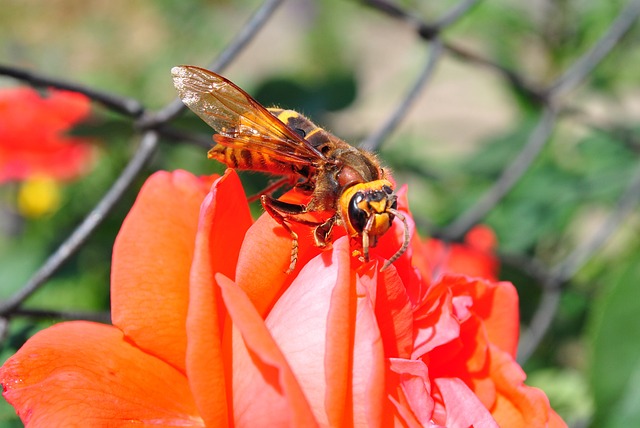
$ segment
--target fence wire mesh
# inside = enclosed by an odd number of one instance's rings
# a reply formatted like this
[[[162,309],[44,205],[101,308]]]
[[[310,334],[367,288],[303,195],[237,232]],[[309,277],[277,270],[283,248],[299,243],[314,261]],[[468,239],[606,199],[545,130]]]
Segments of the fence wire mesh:
[[[562,312],[562,300],[582,294],[588,300],[604,286],[606,265],[621,254],[637,264],[637,240],[619,238],[638,235],[637,208],[640,191],[640,166],[638,159],[637,112],[614,106],[638,101],[638,93],[628,92],[629,84],[616,86],[617,72],[627,76],[624,66],[637,67],[637,19],[640,12],[640,1],[598,4],[598,11],[572,1],[545,1],[535,5],[465,0],[441,8],[419,2],[366,0],[359,4],[331,2],[323,5],[266,0],[251,15],[245,14],[253,5],[250,1],[235,9],[229,4],[197,5],[211,12],[194,19],[195,6],[171,6],[177,15],[175,27],[200,25],[208,19],[220,24],[216,13],[246,20],[223,49],[220,41],[206,40],[206,28],[187,32],[193,43],[214,45],[199,50],[220,52],[207,66],[218,73],[229,68],[242,75],[258,75],[288,55],[292,39],[305,39],[304,27],[319,21],[333,28],[315,29],[306,46],[322,45],[322,35],[344,41],[359,36],[361,44],[346,43],[340,61],[356,69],[354,80],[373,69],[383,74],[363,89],[365,101],[377,104],[375,118],[358,123],[361,112],[326,113],[323,117],[339,131],[355,124],[353,134],[365,149],[380,151],[397,172],[397,181],[410,181],[410,198],[417,203],[414,212],[421,233],[452,242],[462,241],[466,233],[479,223],[488,222],[501,235],[500,220],[512,216],[505,224],[522,226],[504,234],[532,234],[531,242],[500,248],[505,277],[530,288],[522,291],[524,322],[518,360],[527,367],[567,365],[550,346],[571,346],[584,339],[584,327],[573,327],[568,333],[556,330],[550,339],[546,336],[556,323],[583,322],[589,311],[587,303],[572,316]],[[158,108],[149,107],[145,101],[82,82],[75,78],[62,79],[42,68],[21,66],[7,54],[26,42],[21,34],[5,35],[0,75],[4,86],[22,83],[38,88],[58,87],[87,95],[109,119],[131,127],[132,154],[103,195],[74,227],[50,240],[57,245],[28,279],[17,286],[6,272],[1,275],[0,329],[7,350],[17,340],[9,327],[19,319],[89,319],[109,322],[106,314],[25,305],[31,296],[51,283],[101,229],[118,205],[124,211],[141,180],[162,163],[152,159],[164,156],[163,147],[191,146],[200,153],[210,145],[210,133],[190,131],[178,117],[185,108],[177,98]],[[455,145],[457,127],[463,135],[465,126],[450,121],[464,121],[465,104],[482,95],[466,92],[464,83],[450,102],[463,113],[450,119],[447,131],[440,133],[453,141],[434,141],[423,108],[438,113],[439,85],[455,85],[457,77],[442,78],[448,72],[465,79],[498,82],[507,114],[491,132],[508,134],[508,145],[491,152],[486,132],[471,132],[476,141],[451,151],[459,160],[444,168],[425,161],[409,162],[416,152],[437,153],[439,145]],[[607,140],[614,150],[628,149],[630,160],[620,177],[600,175],[600,179],[614,179],[605,198],[589,202],[589,192],[565,199],[561,182],[554,188],[554,171],[550,171],[541,195],[531,196],[548,204],[526,204],[526,176],[544,176],[542,156],[558,156],[570,165],[578,144],[575,132]],[[508,29],[510,14],[530,15],[528,32],[519,38],[521,54],[511,58],[498,47],[512,43],[509,34],[490,27],[492,13],[502,13]],[[566,217],[555,227],[516,218],[528,209],[564,210]],[[448,169],[466,168],[469,153],[494,167],[475,182],[473,169],[452,174]],[[207,62],[191,50],[186,56],[174,51],[163,59],[168,64]],[[174,92],[167,71],[166,82],[156,76],[153,91],[164,93],[164,100]],[[602,15],[596,29],[586,34],[575,21]],[[319,70],[331,69],[330,47],[315,56]],[[263,36],[269,49],[258,60],[251,44]],[[103,82],[141,78],[134,69],[130,74],[103,76]],[[294,17],[306,22],[282,30],[282,21]],[[85,6],[62,1],[60,2],[80,14]],[[408,51],[405,55],[391,54],[395,42]],[[574,164],[567,168],[579,168],[585,184],[591,172]],[[102,73],[109,73],[109,57],[103,57]],[[575,418],[573,426],[585,425],[589,417]],[[75,64],[56,64],[56,70],[73,69]],[[367,58],[360,57],[358,47],[368,45]],[[330,14],[330,8],[338,8],[347,18]],[[567,212],[567,205],[583,207],[581,212]],[[436,203],[450,204],[444,209],[423,206]],[[90,14],[100,11],[94,4],[86,6]],[[618,249],[602,250],[612,240]],[[541,356],[534,364],[526,365],[538,352]],[[581,38],[581,44],[573,43],[571,37]],[[70,44],[81,44],[81,39],[71,39]],[[527,226],[545,229],[540,234]],[[597,73],[603,62],[607,72]],[[508,210],[505,205],[522,205]]]

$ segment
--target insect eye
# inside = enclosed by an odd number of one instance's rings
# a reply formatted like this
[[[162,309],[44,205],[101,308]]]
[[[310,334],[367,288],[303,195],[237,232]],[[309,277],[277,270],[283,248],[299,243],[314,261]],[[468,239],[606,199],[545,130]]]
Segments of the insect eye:
[[[382,190],[383,189],[385,193],[389,195],[393,193],[393,191],[390,186],[386,185],[382,186]]]
[[[367,220],[367,212],[358,206],[360,202],[364,199],[364,195],[360,192],[357,192],[351,199],[348,210],[349,221],[355,230],[361,233],[365,227]]]
[[[306,136],[306,131],[300,128],[294,128],[294,130],[300,137],[305,138]]]

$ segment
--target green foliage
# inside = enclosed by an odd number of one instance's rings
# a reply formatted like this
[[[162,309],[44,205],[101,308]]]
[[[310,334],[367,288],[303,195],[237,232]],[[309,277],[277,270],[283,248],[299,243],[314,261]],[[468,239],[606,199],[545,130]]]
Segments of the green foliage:
[[[618,266],[613,267],[606,276],[606,285],[601,292],[599,298],[595,299],[590,324],[589,335],[591,350],[591,362],[589,378],[596,406],[594,426],[619,427],[636,426],[640,424],[639,404],[640,394],[638,387],[640,379],[640,320],[638,316],[638,286],[640,279],[640,266],[637,262],[629,260]]]
[[[327,112],[337,111],[347,107],[355,100],[357,89],[357,81],[351,72],[330,73],[326,78],[314,81],[312,85],[299,82],[293,77],[277,76],[264,80],[254,93],[255,98],[266,106],[279,106],[301,112],[313,120],[322,121]]]

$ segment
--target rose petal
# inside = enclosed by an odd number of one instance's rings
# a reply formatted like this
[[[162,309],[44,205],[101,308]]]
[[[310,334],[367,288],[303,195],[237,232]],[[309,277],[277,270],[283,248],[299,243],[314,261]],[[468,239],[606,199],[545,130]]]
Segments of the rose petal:
[[[478,278],[471,278],[460,275],[445,275],[442,279],[442,283],[449,287],[456,296],[467,296],[471,298],[472,306],[472,312],[481,319],[489,341],[514,356],[517,350],[519,331],[519,314],[517,290],[510,282],[493,282]]]
[[[498,394],[495,406],[491,410],[497,422],[502,426],[516,427],[547,426],[551,420],[555,426],[566,426],[550,407],[547,397],[541,390],[524,385],[525,373],[509,354],[500,350],[496,347],[491,347],[491,377],[495,383]]]
[[[233,282],[221,274],[216,274],[216,281],[221,289],[223,298],[233,323],[232,348],[227,355],[233,356],[233,401],[234,423],[236,427],[248,426],[253,427],[263,426],[267,427],[284,425],[291,426],[318,426],[308,402],[284,356],[246,294]]]
[[[421,360],[412,360],[397,358],[391,358],[389,361],[389,370],[393,373],[397,375],[397,385],[392,386],[399,388],[402,395],[402,401],[407,403],[402,405],[397,400],[396,405],[399,411],[401,406],[405,410],[399,413],[404,416],[405,420],[410,423],[414,420],[422,426],[430,426],[434,408],[434,401],[431,396],[431,389],[427,366]]]
[[[426,239],[422,245],[422,254],[428,262],[435,278],[445,273],[460,274],[497,281],[499,262],[494,251],[496,243],[495,235],[491,229],[485,226],[476,226],[465,235],[465,244],[448,243],[435,239]]]
[[[298,259],[296,270],[290,274],[286,273],[290,263],[292,244],[291,235],[269,215],[264,213],[250,228],[242,245],[237,265],[236,282],[247,294],[260,314],[265,315],[274,303],[277,296],[282,293],[295,277],[302,267],[313,257],[322,251],[316,247],[311,237],[312,228],[293,223],[292,228],[298,235]]]
[[[467,233],[464,239],[467,244],[471,247],[482,251],[491,252],[497,247],[498,241],[495,233],[489,226],[480,224],[470,229]]]
[[[195,176],[183,171],[177,171],[173,173],[159,172],[151,176],[144,185],[134,205],[125,220],[114,245],[112,269],[112,317],[114,325],[120,327],[129,338],[141,348],[161,358],[184,371],[186,346],[185,322],[187,314],[189,277],[200,208],[207,190]]]
[[[322,425],[328,425],[327,402],[329,393],[346,395],[347,373],[348,368],[341,365],[337,368],[346,370],[342,382],[335,391],[330,389],[327,384],[327,378],[332,372],[334,367],[328,362],[326,357],[329,347],[328,316],[331,307],[332,297],[336,289],[342,286],[343,277],[339,276],[345,272],[344,264],[346,263],[347,283],[345,287],[349,287],[348,272],[349,257],[347,238],[341,238],[335,244],[332,251],[323,252],[307,263],[290,286],[277,301],[267,317],[265,322],[278,346],[286,356],[292,370],[296,375],[318,421]],[[347,360],[344,366],[348,366],[350,341],[340,351],[342,358]]]
[[[335,284],[331,294],[329,311],[327,317],[326,339],[325,374],[327,385],[327,391],[325,399],[329,424],[336,427],[344,421],[348,401],[350,375],[353,340],[356,307],[355,282],[355,272],[350,270],[349,244],[346,237],[342,237],[335,242],[333,251],[334,257],[332,264],[338,267]]]
[[[203,422],[199,417],[184,375],[168,364],[131,345],[117,328],[95,323],[77,321],[58,324],[36,334],[0,369],[0,380],[4,386],[4,396],[16,409],[25,424],[30,427],[117,426],[128,424],[144,427],[172,427],[203,426]]]
[[[360,282],[372,281],[371,287],[376,287],[375,313],[384,347],[384,353],[387,358],[391,357],[408,358],[413,347],[413,314],[411,304],[405,288],[394,267],[388,269],[382,272],[378,272],[375,265],[371,269],[361,272]]]
[[[446,410],[446,422],[443,424],[448,428],[466,428],[470,427],[479,428],[499,428],[499,426],[512,427],[512,425],[498,425],[490,413],[482,404],[473,393],[460,379],[452,378],[439,378],[434,380],[441,394]],[[529,426],[540,426],[533,424]]]
[[[519,336],[519,300],[516,288],[510,282],[499,282],[491,285],[494,289],[491,297],[490,308],[484,320],[484,327],[487,333],[488,339],[491,343],[508,353],[514,357],[516,356]],[[480,300],[479,304],[483,304]]]
[[[438,347],[428,353],[430,375],[437,378],[442,377],[458,378],[465,382],[475,393],[479,400],[489,409],[493,404],[496,396],[493,382],[483,383],[486,379],[490,379],[489,366],[489,354],[486,336],[478,317],[473,316],[461,325],[459,337],[455,340]]]
[[[245,234],[252,221],[242,186],[236,173],[229,168],[225,174],[214,183],[210,192],[202,203],[190,278],[189,310],[187,318],[187,372],[192,390],[201,415],[208,426],[225,426],[228,422],[223,358],[221,346],[221,325],[225,315],[224,309],[221,305],[220,290],[214,286],[214,274],[219,272],[232,277],[235,273],[235,267],[240,247]]]
[[[358,292],[352,362],[351,394],[353,405],[353,426],[382,427],[386,401],[385,396],[385,370],[384,349],[374,310],[374,303],[362,282],[358,280],[356,286]]]
[[[424,306],[414,313],[415,320],[414,329],[415,334],[412,358],[419,358],[436,348],[449,343],[459,337],[460,333],[460,322],[455,317],[453,313],[453,309],[451,292],[445,288],[439,286],[433,288],[432,296],[425,302]]]

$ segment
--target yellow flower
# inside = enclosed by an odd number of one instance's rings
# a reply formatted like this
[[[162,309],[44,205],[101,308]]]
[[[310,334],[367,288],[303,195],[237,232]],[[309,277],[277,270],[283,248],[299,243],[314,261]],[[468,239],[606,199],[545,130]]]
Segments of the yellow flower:
[[[21,184],[18,194],[18,210],[23,216],[31,218],[36,218],[53,213],[59,208],[61,198],[59,185],[53,178],[40,175],[34,176],[28,179]]]

